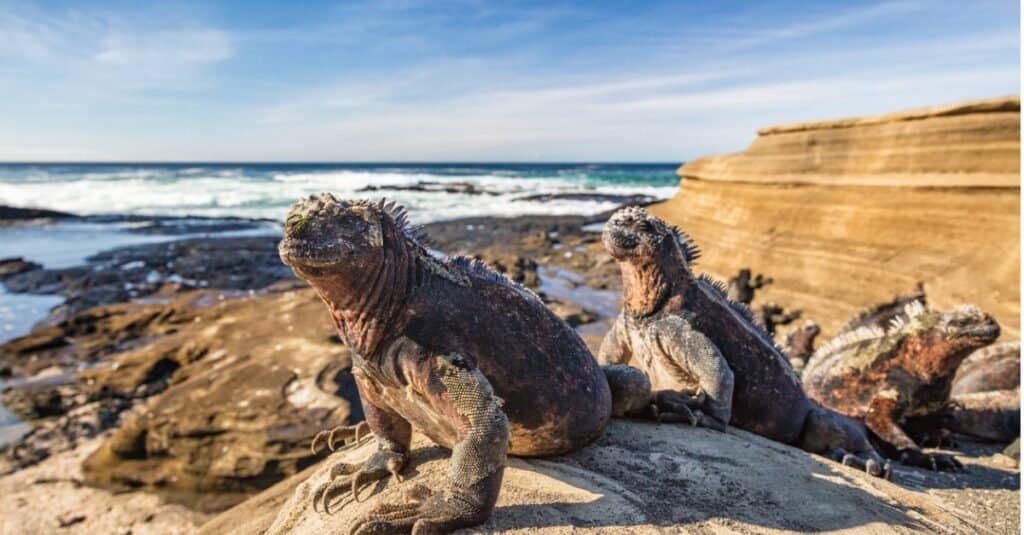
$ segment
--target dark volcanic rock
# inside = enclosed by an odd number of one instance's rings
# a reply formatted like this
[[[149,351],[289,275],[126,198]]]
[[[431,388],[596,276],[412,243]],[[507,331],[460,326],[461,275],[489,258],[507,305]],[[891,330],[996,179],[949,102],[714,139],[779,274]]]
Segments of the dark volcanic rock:
[[[70,218],[77,217],[73,214],[52,210],[37,208],[19,207],[4,205],[0,205],[0,225],[11,222],[22,220],[43,219],[47,218],[56,219]]]
[[[612,202],[623,206],[628,205],[633,205],[644,206],[664,199],[642,194],[615,194],[595,192],[566,192],[564,193],[549,193],[529,195],[515,198],[514,201],[524,201],[547,202],[558,200],[566,200],[588,202]]]
[[[5,286],[13,292],[56,294],[66,297],[67,301],[54,309],[49,322],[58,321],[87,308],[149,296],[168,296],[183,290],[206,288],[245,290],[264,288],[280,281],[294,278],[290,270],[279,261],[276,249],[277,237],[243,237],[195,238],[169,242],[122,247],[102,252],[89,258],[87,265],[61,269],[42,269],[26,270],[3,278]]]
[[[426,181],[418,181],[417,183],[406,185],[369,185],[355,191],[360,192],[397,191],[407,191],[477,195],[483,194],[492,195],[497,195],[501,192],[480,189],[477,184],[470,182],[448,182]]]

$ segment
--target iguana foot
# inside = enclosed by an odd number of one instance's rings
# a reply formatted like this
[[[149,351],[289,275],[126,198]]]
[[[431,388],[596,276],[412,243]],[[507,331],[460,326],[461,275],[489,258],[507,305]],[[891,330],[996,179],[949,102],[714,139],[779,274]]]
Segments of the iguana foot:
[[[406,454],[383,450],[379,450],[362,463],[354,463],[338,462],[331,467],[327,481],[318,486],[312,495],[313,507],[315,511],[322,507],[324,513],[330,514],[329,506],[330,500],[336,497],[339,490],[350,491],[352,499],[359,501],[359,491],[362,485],[387,478],[390,474],[400,481],[400,472],[404,467],[408,458]]]
[[[706,427],[721,431],[726,429],[727,424],[699,409],[707,403],[707,395],[702,392],[692,395],[684,392],[668,390],[663,390],[655,393],[652,409],[656,420],[663,423],[672,422],[684,422],[694,426]]]
[[[487,520],[493,507],[494,498],[486,495],[483,488],[475,486],[469,489],[449,490],[436,492],[418,483],[411,490],[406,492],[404,501],[397,503],[383,503],[354,521],[350,528],[349,535],[364,535],[403,534],[408,533],[419,535],[447,533],[462,528],[476,526]],[[484,487],[491,487],[490,483],[485,483]]]
[[[929,469],[933,471],[947,471],[956,472],[964,470],[963,465],[952,455],[936,453],[926,453],[915,449],[907,448],[900,451],[900,462],[907,465]]]
[[[330,451],[336,451],[336,441],[339,440],[344,444],[358,444],[365,437],[371,436],[370,428],[366,420],[351,426],[339,426],[329,430],[320,431],[313,439],[310,446],[311,451],[314,455],[318,455],[317,446],[322,440]]]
[[[851,453],[842,448],[835,448],[826,455],[829,458],[846,466],[865,471],[870,475],[877,477],[881,477],[887,480],[891,480],[893,472],[891,464],[888,460],[884,460],[879,454],[872,450],[855,453]]]

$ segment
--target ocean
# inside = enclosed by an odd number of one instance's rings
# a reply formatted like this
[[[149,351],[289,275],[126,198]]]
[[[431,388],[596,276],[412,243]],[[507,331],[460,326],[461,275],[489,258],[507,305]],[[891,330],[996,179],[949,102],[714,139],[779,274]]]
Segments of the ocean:
[[[469,216],[510,216],[530,214],[592,214],[614,208],[616,203],[605,200],[556,197],[568,193],[592,193],[614,195],[639,194],[666,199],[675,192],[678,182],[675,170],[679,164],[446,164],[233,164],[129,164],[0,164],[0,204],[46,208],[81,214],[118,214],[228,216],[281,220],[295,199],[324,190],[349,198],[373,198],[385,196],[404,204],[417,223]],[[389,188],[412,186],[426,184],[431,191],[394,190]],[[460,183],[472,183],[475,193],[460,191]],[[533,196],[555,194],[556,199],[530,200]]]
[[[242,164],[231,163],[124,164],[0,164],[0,205],[53,209],[81,215],[112,215],[234,217],[272,220],[242,234],[276,235],[290,205],[302,196],[326,190],[350,199],[388,197],[405,205],[415,224],[471,216],[510,216],[534,214],[598,214],[620,205],[612,196],[644,195],[653,198],[669,198],[678,187],[677,164]],[[0,226],[0,259],[20,256],[49,268],[65,268],[84,264],[87,257],[109,248],[207,235],[199,224],[194,234],[156,235],[131,231],[141,222],[114,219],[108,222],[92,220],[67,220],[44,226]],[[25,334],[63,299],[57,296],[8,293],[0,283],[0,343]],[[387,188],[419,187],[420,191]],[[214,232],[215,236],[234,232]]]

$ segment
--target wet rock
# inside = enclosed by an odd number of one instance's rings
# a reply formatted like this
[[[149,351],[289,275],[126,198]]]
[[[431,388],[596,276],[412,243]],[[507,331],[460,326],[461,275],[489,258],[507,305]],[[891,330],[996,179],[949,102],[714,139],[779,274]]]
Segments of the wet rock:
[[[42,267],[40,264],[26,260],[20,257],[0,259],[0,282],[8,277],[30,271],[36,270]]]
[[[566,200],[584,202],[606,202],[619,204],[621,206],[645,206],[664,199],[648,195],[640,194],[614,194],[594,192],[567,192],[563,193],[551,193],[537,194],[514,198],[514,201],[519,201],[548,202],[558,200]]]
[[[51,219],[59,219],[77,217],[72,214],[58,211],[38,208],[19,207],[4,205],[0,205],[0,225],[18,221],[50,218]]]
[[[86,480],[92,484],[120,489],[141,488],[155,490],[176,501],[209,511],[227,507],[299,470],[318,458],[309,452],[310,439],[321,429],[359,421],[363,416],[350,370],[350,352],[338,341],[331,321],[310,289],[243,297],[212,291],[189,292],[163,303],[125,303],[90,309],[0,347],[0,355],[22,376],[55,366],[72,371],[73,382],[49,384],[42,380],[18,381],[4,394],[33,425],[32,431],[0,454],[0,469],[8,471],[34,464],[53,454],[76,447],[82,440],[118,426],[115,432],[85,464]]]
[[[87,265],[61,269],[33,269],[4,277],[4,284],[10,292],[56,294],[66,297],[68,301],[52,310],[50,322],[58,321],[87,308],[156,295],[169,295],[190,289],[213,288],[236,290],[260,289],[293,277],[291,271],[280,263],[276,249],[277,238],[268,236],[243,238],[198,238],[117,248],[89,257]]]
[[[473,195],[498,195],[502,192],[483,189],[477,184],[470,182],[448,182],[426,181],[419,181],[414,184],[398,185],[369,185],[355,191],[360,192],[399,191],[408,191]]]

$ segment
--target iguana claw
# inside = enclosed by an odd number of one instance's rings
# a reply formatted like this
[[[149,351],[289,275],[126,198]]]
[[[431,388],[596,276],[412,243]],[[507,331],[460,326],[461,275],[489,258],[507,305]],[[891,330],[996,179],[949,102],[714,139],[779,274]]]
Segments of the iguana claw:
[[[346,445],[355,445],[360,443],[364,437],[370,436],[370,430],[367,422],[363,421],[359,423],[351,426],[339,426],[329,430],[323,430],[316,434],[311,442],[310,449],[313,455],[318,455],[317,447],[319,442],[323,441],[331,452],[336,451],[336,436],[341,439],[342,443]]]
[[[351,494],[351,500],[360,501],[359,492],[363,485],[384,479],[390,475],[397,477],[407,461],[407,456],[403,453],[398,453],[387,450],[379,450],[363,463],[355,463],[339,462],[331,467],[327,480],[316,488],[312,496],[312,505],[315,512],[321,508],[325,514],[330,514],[329,501],[334,498],[337,490],[346,488]]]

